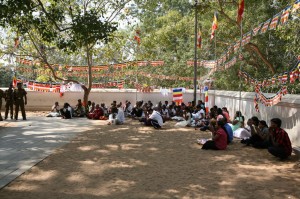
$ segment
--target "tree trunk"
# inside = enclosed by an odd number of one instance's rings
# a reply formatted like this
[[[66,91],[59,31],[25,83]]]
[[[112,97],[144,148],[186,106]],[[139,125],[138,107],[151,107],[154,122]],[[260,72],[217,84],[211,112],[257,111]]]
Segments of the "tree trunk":
[[[83,102],[86,107],[88,100],[90,92],[92,88],[92,56],[90,50],[90,49],[87,45],[86,50],[86,52],[88,68],[88,84],[86,88],[86,86],[82,86],[82,87],[84,91],[84,95]]]

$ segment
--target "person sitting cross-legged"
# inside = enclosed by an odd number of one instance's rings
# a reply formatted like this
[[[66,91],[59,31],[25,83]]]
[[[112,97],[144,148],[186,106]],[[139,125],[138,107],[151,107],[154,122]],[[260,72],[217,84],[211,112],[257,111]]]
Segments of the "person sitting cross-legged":
[[[118,104],[115,108],[112,109],[112,112],[110,116],[109,115],[109,120],[108,125],[112,124],[119,125],[124,124],[125,120],[125,117],[123,109],[121,105],[122,104]]]
[[[58,102],[54,102],[56,103],[52,106],[51,111],[47,116],[48,117],[60,117],[61,115],[60,114],[60,110],[59,103]]]
[[[104,114],[102,109],[101,109],[99,104],[98,104],[94,107],[96,108],[92,111],[94,112],[89,113],[87,117],[88,119],[99,120],[101,116],[105,115]]]
[[[163,119],[161,115],[157,110],[157,107],[152,108],[154,109],[150,109],[148,110],[149,116],[148,120],[147,118],[147,123],[152,125],[155,129],[158,129],[162,127],[163,125]]]
[[[73,112],[72,108],[69,103],[65,103],[62,109],[60,109],[60,113],[63,119],[71,119],[72,117],[72,112]]]
[[[211,120],[210,129],[212,132],[212,140],[207,141],[202,147],[202,149],[209,150],[207,149],[220,150],[225,150],[227,147],[227,134],[224,128],[224,122],[221,120],[217,120],[216,125],[217,126],[213,126],[213,124],[216,122],[213,120]]]
[[[286,131],[281,128],[282,121],[278,118],[275,118],[271,119],[271,124],[269,128],[270,142],[271,146],[268,149],[269,153],[270,153],[275,156],[280,158],[282,160],[287,158],[291,155],[292,151],[291,141],[290,140],[288,135]]]

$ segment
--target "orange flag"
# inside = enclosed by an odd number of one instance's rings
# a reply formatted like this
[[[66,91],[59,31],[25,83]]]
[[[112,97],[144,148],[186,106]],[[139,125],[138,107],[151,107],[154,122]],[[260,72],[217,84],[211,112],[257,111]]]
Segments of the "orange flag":
[[[136,30],[136,35],[134,37],[134,41],[135,39],[137,43],[139,46],[141,42],[140,35],[140,30]]]
[[[245,4],[244,6],[244,0],[239,0],[238,12],[237,19],[237,23],[240,24],[241,23],[243,18],[244,8]]]
[[[197,41],[197,47],[200,48],[201,48],[202,42],[202,40],[201,31],[198,32]]]
[[[216,29],[217,31],[218,25],[218,15],[216,11],[214,14],[214,16],[212,26],[211,41],[214,37]]]

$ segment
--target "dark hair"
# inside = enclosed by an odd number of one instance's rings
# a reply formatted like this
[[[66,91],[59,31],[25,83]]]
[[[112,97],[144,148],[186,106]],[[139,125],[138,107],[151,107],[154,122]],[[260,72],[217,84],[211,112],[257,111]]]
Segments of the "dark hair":
[[[190,113],[191,111],[189,107],[187,105],[185,108],[185,112],[186,111]]]
[[[218,108],[217,111],[218,116],[219,115],[223,115],[223,112],[221,108]]]
[[[259,121],[258,117],[254,116],[251,118],[255,126],[257,126],[259,122]]]
[[[218,120],[217,122],[218,126],[223,127],[225,125],[224,120]]]
[[[245,121],[245,119],[241,112],[240,111],[236,111],[236,117],[241,117],[243,122]]]
[[[267,121],[262,120],[258,122],[260,123],[258,124],[264,125],[262,126],[268,127],[267,123],[265,122]]]
[[[281,119],[277,118],[273,118],[272,120],[271,118],[271,122],[275,123],[280,129],[282,123]]]

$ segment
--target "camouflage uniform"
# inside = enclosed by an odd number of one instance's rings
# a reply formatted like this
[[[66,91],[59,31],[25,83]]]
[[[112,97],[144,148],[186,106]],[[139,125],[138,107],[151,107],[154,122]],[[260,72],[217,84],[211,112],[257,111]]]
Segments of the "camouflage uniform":
[[[18,118],[19,106],[21,109],[23,120],[26,120],[25,106],[27,103],[27,96],[26,98],[27,93],[23,88],[19,87],[18,88],[14,90],[14,95],[15,111],[15,120],[19,119]],[[24,101],[24,97],[25,99],[25,104]]]
[[[6,107],[5,114],[5,119],[9,118],[8,117],[8,113],[10,109],[10,116],[12,120],[13,118],[13,107],[14,101],[13,103],[14,96],[14,92],[11,86],[9,89],[5,91],[5,98],[6,102],[5,109]]]
[[[2,98],[4,98],[4,94],[3,90],[0,89],[0,121],[3,121],[2,114],[1,116],[2,102]]]

